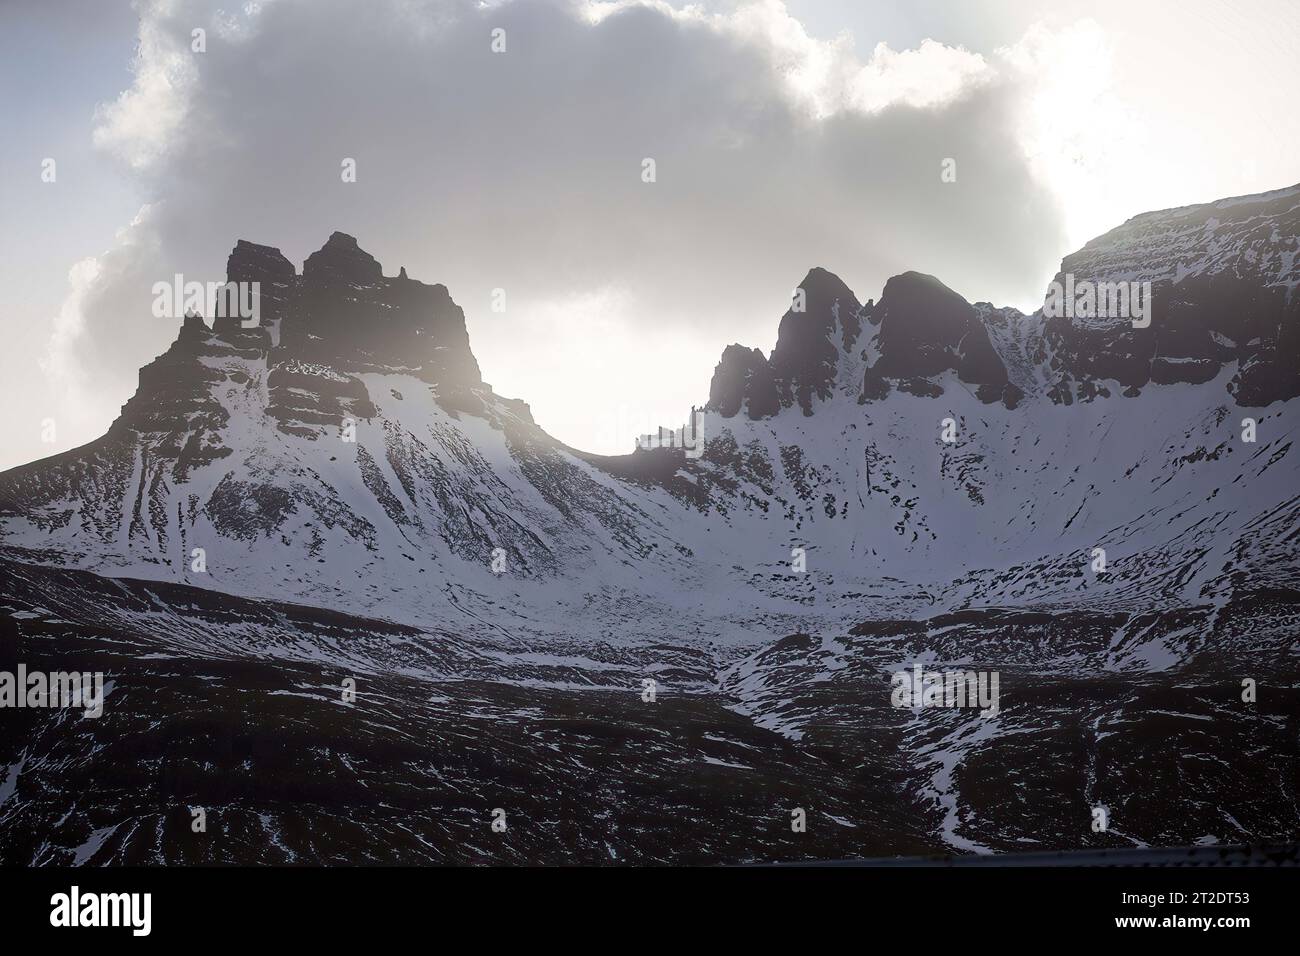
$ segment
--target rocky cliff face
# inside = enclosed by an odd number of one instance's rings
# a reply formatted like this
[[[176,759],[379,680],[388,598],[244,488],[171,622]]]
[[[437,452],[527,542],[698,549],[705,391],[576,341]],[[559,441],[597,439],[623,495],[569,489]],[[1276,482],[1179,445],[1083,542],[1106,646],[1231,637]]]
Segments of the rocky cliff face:
[[[1151,323],[1138,329],[1129,316],[1029,315],[984,303],[972,305],[936,278],[909,271],[888,280],[879,301],[862,306],[840,279],[818,268],[802,283],[811,290],[807,313],[788,312],[781,320],[777,346],[768,359],[758,350],[729,345],[715,373],[709,405],[727,418],[751,408],[751,388],[762,418],[774,413],[766,382],[774,381],[781,408],[798,404],[806,415],[831,395],[838,372],[864,362],[860,400],[881,401],[893,391],[938,398],[945,392],[939,377],[951,371],[982,400],[1014,407],[1028,394],[1041,392],[1058,405],[1116,396],[1136,397],[1147,385],[1204,384],[1229,371],[1224,387],[1241,407],[1262,407],[1300,394],[1300,186],[1272,192],[1140,215],[1065,258],[1054,281],[1060,285],[1150,283]]]
[[[709,407],[715,409],[725,417],[730,418],[743,410],[754,420],[775,414],[781,407],[776,383],[770,363],[760,350],[733,344],[725,349],[711,381]]]
[[[888,280],[879,302],[869,301],[864,307],[838,276],[819,268],[812,270],[797,289],[805,295],[804,310],[790,309],[780,321],[777,343],[769,360],[758,350],[732,344],[725,350],[710,387],[710,407],[728,419],[743,409],[755,420],[797,405],[805,416],[813,416],[816,403],[831,400],[848,380],[859,402],[883,400],[894,389],[918,396],[938,397],[945,393],[939,377],[953,371],[960,382],[975,386],[980,400],[1014,406],[1024,394],[1009,378],[1003,358],[994,347],[981,312],[934,277],[910,271]]]
[[[402,275],[390,279],[383,276],[379,262],[358,247],[355,238],[335,232],[324,247],[307,258],[295,295],[290,301],[281,342],[285,357],[309,364],[322,364],[343,372],[404,370],[437,387],[444,396],[461,393],[483,385],[477,363],[470,349],[463,311],[452,301],[444,285],[427,285]]]
[[[354,436],[357,428],[382,427],[376,397],[391,406],[407,395],[426,412],[449,417],[466,410],[523,429],[522,443],[539,434],[523,404],[497,398],[483,382],[468,341],[463,313],[442,285],[428,285],[405,277],[385,278],[378,263],[350,237],[337,232],[306,262],[302,276],[277,249],[240,240],[228,258],[228,281],[260,284],[260,321],[248,328],[239,316],[215,317],[210,327],[199,315],[187,315],[169,351],[141,370],[139,388],[102,439],[67,454],[12,470],[0,478],[0,509],[37,529],[34,553],[55,555],[40,538],[47,531],[60,530],[66,555],[89,563],[184,568],[189,547],[206,545],[218,553],[222,541],[246,543],[274,533],[286,544],[296,518],[304,539],[302,556],[313,559],[334,532],[370,550],[374,545],[374,524],[330,469],[342,451],[356,457],[360,490],[379,495],[379,512],[406,527],[416,520],[385,482],[406,486],[413,496],[419,470],[431,466],[424,443],[394,452],[383,472]],[[467,513],[443,494],[434,496],[450,515],[437,523],[457,525]],[[298,441],[329,445],[332,450],[299,454]],[[395,384],[373,393],[365,378],[377,375]],[[448,478],[440,472],[424,485],[444,489]]]
[[[843,356],[852,350],[860,332],[860,303],[840,278],[820,267],[812,269],[795,289],[795,300],[779,321],[776,345],[769,359],[758,350],[736,345],[727,347],[710,386],[710,408],[721,411],[727,418],[743,409],[754,420],[775,414],[779,409],[797,406],[805,416],[812,415],[814,400],[827,401],[835,393]]]
[[[825,401],[832,396],[841,356],[854,345],[859,331],[858,312],[861,306],[850,290],[837,276],[820,268],[813,268],[797,288],[802,297],[803,311],[788,310],[779,322],[776,345],[769,360],[782,407],[797,404],[805,416],[811,415],[814,398]]]
[[[1149,328],[1134,328],[1128,320],[1050,318],[1045,329],[1055,401],[1088,398],[1112,386],[1132,398],[1149,384],[1200,383],[1215,379],[1224,369],[1233,372],[1227,386],[1240,406],[1259,407],[1300,395],[1300,263],[1300,186],[1266,193],[1139,215],[1064,259],[1056,282],[1071,274],[1076,281],[1151,283],[1153,312]]]
[[[943,394],[943,387],[935,380],[945,372],[955,372],[959,381],[977,386],[976,393],[982,402],[1003,400],[1012,407],[1017,397],[1008,387],[1007,370],[991,343],[989,333],[975,308],[932,276],[911,272],[889,279],[879,301],[862,316],[876,332],[871,344],[878,357],[864,375],[863,399],[876,401],[887,396],[891,383],[910,393],[935,397]]]

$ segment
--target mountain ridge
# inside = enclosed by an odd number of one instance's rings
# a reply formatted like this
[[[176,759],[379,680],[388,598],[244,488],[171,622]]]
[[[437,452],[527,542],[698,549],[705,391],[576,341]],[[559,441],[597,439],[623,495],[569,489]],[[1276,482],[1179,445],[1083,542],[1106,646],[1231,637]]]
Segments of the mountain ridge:
[[[1300,277],[1296,234],[1300,232],[1300,190],[1299,186],[1139,214],[1066,256],[1053,282],[1061,282],[1066,274],[1090,283],[1143,280],[1153,282],[1158,321],[1152,329],[1125,328],[1127,317],[1098,326],[1071,318],[1045,318],[1042,307],[1028,316],[1013,308],[968,302],[936,278],[909,271],[888,279],[879,301],[860,306],[845,285],[844,301],[854,315],[845,328],[845,346],[858,338],[858,329],[885,325],[891,305],[907,314],[865,344],[862,401],[879,401],[893,388],[936,397],[934,373],[966,363],[958,378],[980,386],[981,398],[1013,406],[1024,398],[1024,382],[1003,394],[1009,362],[1029,357],[1051,400],[1063,404],[1110,396],[1111,389],[1133,398],[1148,384],[1203,383],[1214,378],[1227,363],[1236,361],[1239,368],[1227,387],[1240,407],[1264,407],[1300,394],[1300,299],[1294,293]],[[735,342],[716,366],[709,407],[724,411],[747,409],[747,381],[756,375],[760,417],[773,413],[767,383],[769,357]],[[1002,325],[1020,323],[1035,341],[1024,342],[1018,357],[985,348],[989,315],[997,315]],[[962,337],[970,333],[971,356],[933,364],[939,354],[961,352]],[[1150,256],[1152,236],[1174,247],[1174,255]],[[929,337],[916,335],[917,319],[930,320]],[[1262,217],[1271,228],[1258,235],[1251,224]],[[1144,268],[1133,265],[1140,254],[1146,255]],[[1233,315],[1210,318],[1207,309]],[[806,391],[799,403],[809,413]],[[979,315],[980,334],[970,316]],[[955,335],[959,341],[933,342]],[[793,404],[785,393],[782,408]],[[921,300],[908,308],[908,297]]]
[[[297,270],[276,248],[238,240],[228,260],[229,280],[263,282],[261,325],[185,319],[172,348],[141,370],[141,387],[101,440],[0,475],[0,547],[27,559],[224,588],[254,596],[323,602],[350,600],[415,623],[464,618],[442,594],[462,593],[461,609],[486,598],[510,626],[558,628],[573,600],[560,583],[582,579],[602,613],[623,618],[609,597],[665,612],[701,600],[701,589],[741,589],[755,604],[705,600],[721,629],[739,639],[809,614],[844,623],[855,594],[934,610],[996,595],[1013,602],[1109,600],[1139,604],[1160,584],[1133,585],[1118,571],[1084,586],[1075,575],[1093,546],[1127,538],[1149,518],[1110,487],[1118,476],[1149,474],[1160,494],[1214,496],[1239,448],[1228,426],[1227,407],[1263,396],[1242,387],[1242,366],[1279,365],[1290,353],[1289,331],[1217,355],[1212,374],[1162,382],[1150,362],[1180,358],[1173,347],[1151,352],[1146,381],[1108,379],[1097,355],[1117,356],[1140,330],[1110,330],[1098,353],[1080,353],[1093,330],[964,299],[933,276],[904,272],[864,305],[836,275],[817,266],[804,278],[802,308],[785,311],[771,355],[733,344],[724,350],[699,419],[706,443],[698,461],[668,447],[606,457],[573,450],[541,430],[522,401],[501,398],[482,381],[462,312],[444,286],[391,276],[351,236],[337,232]],[[1295,245],[1293,191],[1279,190],[1199,235],[1203,246],[1227,257],[1196,274],[1279,262]],[[1184,207],[1173,221],[1156,214],[1108,233],[1109,261],[1152,250],[1153,236],[1171,235],[1178,251],[1159,261],[1176,276],[1189,248]],[[1186,510],[1162,556],[1214,594],[1229,586],[1231,566],[1204,567],[1222,552],[1197,549],[1196,509]],[[1053,502],[1075,497],[1075,476],[1060,473],[1062,437],[1116,458],[1055,528]],[[1156,319],[1206,333],[1225,326],[1189,295]],[[1148,408],[1154,427],[1114,418],[1100,402],[1129,393]],[[1297,302],[1286,297],[1260,305],[1289,330]],[[993,499],[1008,492],[1028,496],[1031,507],[1006,515]],[[808,575],[789,574],[792,548],[818,555]],[[1154,433],[1181,452],[1166,461],[1149,455]],[[973,554],[955,556],[946,542],[974,533]],[[206,578],[187,570],[194,546],[207,553]],[[1079,253],[1080,278],[1110,276]],[[541,602],[553,623],[528,621],[531,601]],[[1181,331],[1170,339],[1186,352],[1202,340]],[[1263,445],[1287,458],[1286,430]],[[1195,603],[1204,596],[1165,589],[1164,598]],[[1086,415],[1050,411],[1080,403],[1096,407]],[[1260,209],[1277,219],[1277,229],[1260,231]],[[1246,522],[1243,508],[1210,520]],[[954,441],[939,436],[944,420],[953,421]],[[1287,501],[1280,486],[1260,500]],[[499,551],[509,571],[490,570]]]

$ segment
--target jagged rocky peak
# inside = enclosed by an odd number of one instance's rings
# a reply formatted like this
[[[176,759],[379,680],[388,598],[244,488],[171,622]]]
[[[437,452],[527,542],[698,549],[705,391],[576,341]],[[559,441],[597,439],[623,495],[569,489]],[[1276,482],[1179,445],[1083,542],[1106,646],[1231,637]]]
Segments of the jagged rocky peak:
[[[726,347],[715,369],[710,386],[709,408],[728,418],[744,410],[752,420],[774,415],[780,408],[777,391],[770,364],[761,350],[748,348],[737,343]]]
[[[828,399],[832,396],[841,354],[851,348],[858,336],[860,303],[839,276],[815,266],[794,289],[791,305],[780,321],[776,346],[767,360],[759,350],[733,344],[724,351],[711,382],[709,407],[729,418],[743,409],[753,419],[765,417],[798,403],[805,415],[812,415],[812,398]]]
[[[175,340],[165,352],[138,370],[138,387],[110,428],[109,435],[129,433],[149,435],[163,453],[169,448],[179,454],[180,442],[188,443],[178,466],[178,475],[196,460],[200,444],[208,451],[220,445],[216,434],[230,418],[215,392],[226,384],[242,390],[264,366],[273,343],[265,322],[268,312],[274,312],[291,286],[268,278],[274,271],[283,274],[274,257],[284,261],[292,280],[293,268],[276,250],[240,242],[230,256],[228,281],[260,283],[262,324],[246,328],[238,311],[242,306],[239,294],[217,301],[211,327],[203,315],[191,308],[183,317]]]
[[[189,343],[199,341],[207,337],[209,330],[202,317],[196,312],[188,311],[183,318],[177,341]]]
[[[852,292],[835,274],[818,267],[812,269],[795,289],[791,305],[779,323],[777,341],[768,363],[779,407],[789,407],[798,402],[805,415],[812,415],[812,398],[830,399],[835,380],[841,349],[856,339],[858,328],[857,314],[861,306]],[[771,403],[766,394],[765,373],[755,381],[757,405],[749,407],[752,416],[764,414]]]
[[[806,300],[804,314],[819,317],[831,313],[837,303],[851,303],[852,307],[846,313],[856,313],[860,306],[852,290],[835,274],[821,267],[813,267],[796,288],[796,292],[803,292]]]
[[[813,268],[795,290],[795,300],[780,321],[777,344],[768,359],[758,350],[734,344],[725,349],[711,382],[709,407],[728,418],[744,410],[752,419],[765,417],[797,404],[805,415],[813,415],[814,399],[830,400],[842,375],[852,376],[848,388],[862,401],[883,399],[894,386],[913,394],[935,396],[944,394],[938,376],[953,371],[961,381],[977,386],[976,394],[986,402],[1002,401],[1013,408],[1025,393],[1010,381],[1005,365],[995,348],[978,310],[934,277],[911,271],[889,279],[879,302],[870,299],[864,307],[840,277],[822,268]],[[869,363],[862,374],[858,371],[862,359]]]
[[[335,231],[323,247],[305,260],[299,291],[285,317],[281,339],[286,355],[301,361],[328,366],[338,372],[375,371],[405,371],[450,389],[482,386],[480,370],[470,347],[464,314],[443,285],[429,285],[409,278],[405,272],[394,278],[384,278],[381,265],[350,236]]]
[[[1012,406],[1021,397],[1018,388],[1009,385],[1007,371],[992,342],[977,309],[935,277],[917,272],[908,272],[889,278],[879,301],[863,311],[863,317],[875,331],[872,343],[877,356],[864,373],[863,400],[883,399],[893,385],[912,394],[937,396],[943,394],[943,386],[934,379],[951,370],[961,381],[979,386],[976,393],[985,402],[1001,400]]]
[[[1117,381],[1127,396],[1136,396],[1147,384],[1200,383],[1211,381],[1235,363],[1235,374],[1225,385],[1241,405],[1258,406],[1300,395],[1300,216],[1300,185],[1259,194],[1140,214],[1064,258],[1054,283],[1074,287],[1125,284],[1149,284],[1149,314],[1138,316],[1098,314],[1101,308],[1084,307],[1081,314],[1047,316],[1045,330],[1053,357],[1053,400],[1064,403],[1093,395],[1107,379]]]
[[[410,375],[431,385],[438,401],[447,407],[474,411],[482,406],[477,391],[487,389],[470,346],[464,313],[442,285],[429,285],[409,278],[404,272],[392,278],[384,277],[381,265],[350,236],[335,231],[323,247],[308,257],[280,328],[279,345],[272,354],[268,409],[286,432],[304,435],[316,435],[321,426],[373,415],[373,404],[360,375],[370,373]]]
[[[269,347],[278,341],[278,327],[297,280],[296,267],[276,248],[241,240],[237,241],[227,260],[226,272],[227,282],[238,285],[252,285],[256,290],[256,326],[246,327],[243,322],[249,317],[229,308],[211,318],[213,331],[230,343],[242,347]],[[232,300],[232,304],[250,304],[254,298],[251,289],[237,290],[238,299]]]
[[[382,268],[375,258],[360,248],[355,237],[336,231],[331,234],[324,246],[305,260],[303,271],[304,278],[317,283],[343,282],[347,284],[368,285],[382,281]]]
[[[245,325],[247,317],[239,313],[213,316],[211,329],[199,315],[187,315],[171,348],[140,371],[140,385],[113,428],[143,433],[201,434],[206,443],[227,421],[215,396],[218,390],[242,390],[255,378],[266,375],[269,414],[288,432],[314,437],[347,418],[368,418],[375,412],[361,373],[407,374],[429,384],[443,406],[475,411],[481,407],[481,392],[488,391],[470,347],[464,313],[452,300],[445,286],[425,284],[402,275],[386,279],[378,262],[351,237],[335,231],[322,248],[307,258],[301,275],[277,248],[239,240],[226,261],[229,283],[257,283],[258,322]]]
[[[820,267],[811,270],[795,290],[795,300],[780,321],[776,346],[772,352],[770,362],[781,404],[787,407],[797,402],[805,415],[812,415],[812,398],[827,399],[831,397],[842,350],[850,349],[858,336],[860,304],[854,294],[838,276]]]
[[[258,281],[264,283],[291,284],[297,274],[294,265],[276,248],[239,239],[227,260],[227,280],[231,282]]]

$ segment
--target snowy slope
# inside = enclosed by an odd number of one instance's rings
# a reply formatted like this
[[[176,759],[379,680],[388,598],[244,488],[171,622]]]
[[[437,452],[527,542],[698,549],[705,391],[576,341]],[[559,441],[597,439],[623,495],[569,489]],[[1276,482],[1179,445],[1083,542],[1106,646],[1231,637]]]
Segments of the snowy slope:
[[[1091,379],[1093,392],[1066,405],[1050,395],[1061,362],[1040,317],[966,302],[932,278],[908,273],[865,306],[824,269],[809,273],[807,311],[785,316],[767,374],[764,413],[754,416],[758,387],[726,382],[726,355],[699,421],[708,449],[698,461],[664,449],[609,460],[568,449],[537,428],[523,403],[499,398],[478,376],[460,314],[441,287],[383,277],[375,261],[338,233],[298,276],[276,251],[242,242],[232,255],[231,278],[271,275],[285,292],[260,330],[207,329],[190,320],[170,352],[141,374],[141,389],[103,440],[0,476],[0,540],[11,557],[373,614],[407,623],[488,632],[567,635],[579,616],[585,633],[634,640],[696,635],[744,643],[801,629],[842,628],[876,610],[896,616],[974,605],[1123,607],[1222,601],[1235,587],[1293,586],[1294,570],[1259,528],[1289,529],[1297,520],[1294,398],[1262,410],[1242,408],[1229,390],[1240,369],[1228,359],[1206,383],[1148,383],[1130,399],[1115,380]],[[1122,249],[1174,271],[1191,253],[1186,211],[1177,211],[1164,258],[1144,216],[1085,248],[1089,268],[1129,269]],[[1274,244],[1293,247],[1293,207],[1283,202]],[[1202,261],[1225,244],[1218,231],[1202,229]],[[1234,200],[1256,233],[1263,234],[1258,205]],[[1240,440],[1246,415],[1258,420],[1258,442]],[[1105,548],[1107,571],[1092,573],[1093,548]],[[193,548],[205,549],[206,572],[191,570]],[[806,574],[793,569],[796,548],[805,549]],[[430,343],[423,353],[394,338]]]

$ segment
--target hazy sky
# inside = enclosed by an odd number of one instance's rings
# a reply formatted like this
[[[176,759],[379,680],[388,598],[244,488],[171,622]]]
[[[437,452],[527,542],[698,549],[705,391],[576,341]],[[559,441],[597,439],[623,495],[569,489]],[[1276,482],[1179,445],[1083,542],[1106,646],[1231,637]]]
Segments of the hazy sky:
[[[769,0],[716,3],[408,0],[262,0],[245,3],[0,1],[0,224],[0,281],[8,294],[1,315],[0,388],[11,414],[0,417],[0,468],[60,451],[100,435],[134,389],[137,369],[173,341],[176,323],[152,317],[152,284],[176,274],[218,281],[237,238],[275,245],[298,264],[336,229],[353,234],[386,268],[445,285],[466,311],[473,350],[497,392],[529,401],[539,422],[559,438],[593,451],[630,451],[636,433],[705,402],[712,368],[728,342],[770,349],[792,289],[812,265],[836,271],[865,302],[894,274],[911,268],[936,275],[968,298],[1035,308],[1062,255],[1137,212],[1300,182],[1300,5],[1292,1],[1241,3],[1178,2]],[[341,181],[342,159],[356,159],[357,182]],[[494,288],[506,290],[506,312],[490,311]],[[944,159],[956,159],[957,182],[941,181]],[[206,52],[191,51],[193,29],[206,30]],[[44,159],[56,160],[56,182],[41,182]],[[642,182],[643,159],[656,160],[656,182]],[[56,441],[41,443],[43,420],[56,421]],[[505,52],[492,52],[492,30],[505,30]]]

